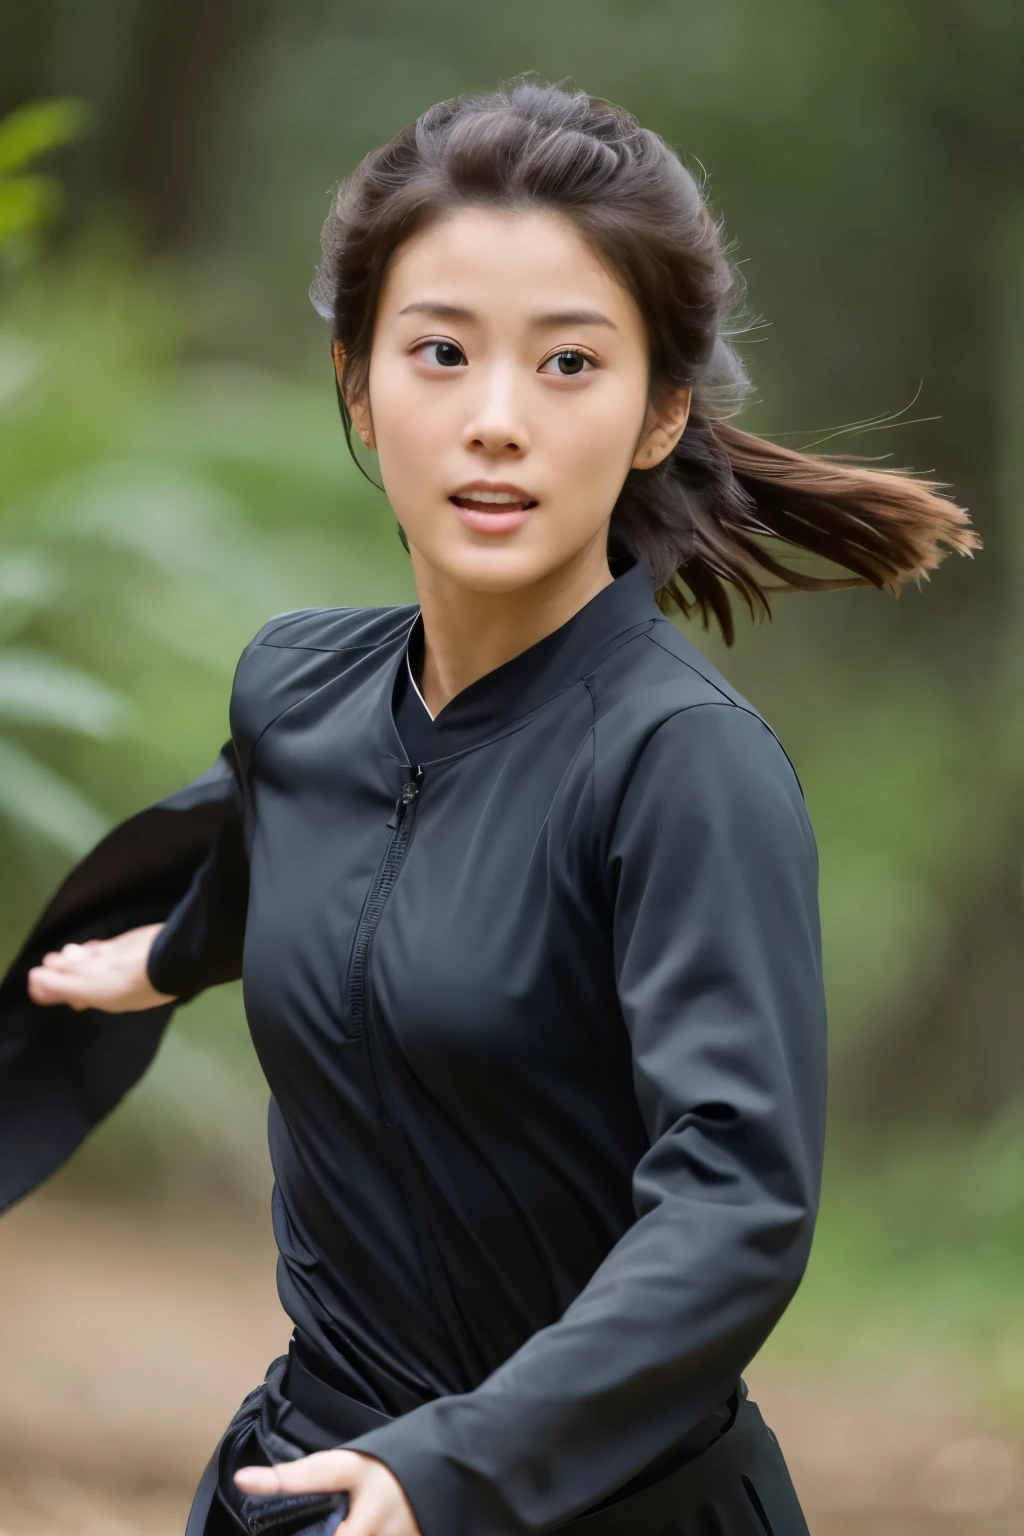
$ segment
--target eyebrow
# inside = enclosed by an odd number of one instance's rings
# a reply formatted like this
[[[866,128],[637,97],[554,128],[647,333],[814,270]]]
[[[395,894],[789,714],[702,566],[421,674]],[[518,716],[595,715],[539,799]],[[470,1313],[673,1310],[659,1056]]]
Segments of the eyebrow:
[[[613,321],[599,311],[588,309],[573,309],[532,316],[530,323],[534,328],[545,328],[568,325],[598,325],[616,329]],[[410,303],[401,310],[400,314],[422,314],[433,318],[469,322],[475,322],[477,317],[472,311],[463,307],[430,300]]]

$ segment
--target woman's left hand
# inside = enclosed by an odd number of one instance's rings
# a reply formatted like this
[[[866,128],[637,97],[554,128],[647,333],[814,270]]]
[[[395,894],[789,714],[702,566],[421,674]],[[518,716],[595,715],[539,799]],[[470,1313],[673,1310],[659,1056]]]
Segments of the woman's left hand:
[[[349,1511],[344,1523],[344,1536],[421,1536],[417,1521],[400,1483],[383,1463],[372,1457],[346,1450],[327,1450],[316,1452],[291,1462],[279,1463],[269,1467],[251,1466],[237,1469],[233,1477],[242,1493],[255,1495],[330,1493],[345,1491],[349,1493]]]

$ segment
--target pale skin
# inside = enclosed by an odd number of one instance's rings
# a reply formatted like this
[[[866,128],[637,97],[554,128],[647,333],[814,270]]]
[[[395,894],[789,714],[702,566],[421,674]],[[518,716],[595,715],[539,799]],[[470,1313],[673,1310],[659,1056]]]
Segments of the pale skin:
[[[422,693],[433,716],[467,686],[561,626],[613,579],[606,556],[609,519],[629,468],[651,469],[672,450],[686,426],[691,392],[683,388],[650,396],[648,340],[638,305],[565,217],[550,211],[512,211],[478,207],[453,212],[406,241],[390,265],[378,305],[366,387],[346,400],[363,445],[376,449],[388,499],[407,536],[425,635]],[[348,1536],[420,1536],[416,1518],[399,1482],[382,1462],[354,1451],[328,1450],[272,1467],[248,1467],[236,1472],[237,1486],[251,1494],[349,1492]],[[47,954],[28,975],[29,996],[36,1002],[124,1013],[171,1001],[149,984],[145,965],[160,923]],[[337,342],[334,362],[341,380],[346,356]]]

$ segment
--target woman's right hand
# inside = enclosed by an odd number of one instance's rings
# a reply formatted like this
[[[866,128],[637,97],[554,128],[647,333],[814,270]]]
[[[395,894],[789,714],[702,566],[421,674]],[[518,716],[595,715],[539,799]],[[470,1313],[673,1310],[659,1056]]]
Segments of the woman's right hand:
[[[141,1011],[174,1000],[152,988],[147,972],[147,962],[154,939],[164,925],[157,923],[136,928],[106,940],[93,939],[82,944],[70,943],[43,956],[42,962],[28,972],[27,987],[30,1000],[41,1005],[64,1004],[78,1011],[91,1008],[113,1013]]]

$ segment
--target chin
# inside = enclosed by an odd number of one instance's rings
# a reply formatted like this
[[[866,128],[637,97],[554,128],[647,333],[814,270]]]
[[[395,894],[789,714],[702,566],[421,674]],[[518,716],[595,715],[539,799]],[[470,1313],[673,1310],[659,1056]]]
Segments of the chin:
[[[458,549],[432,552],[425,557],[443,572],[447,579],[474,592],[508,593],[528,587],[543,579],[564,562],[555,556],[522,546],[516,547],[511,540],[501,545],[496,538],[488,547],[481,541],[472,547],[464,545]]]

